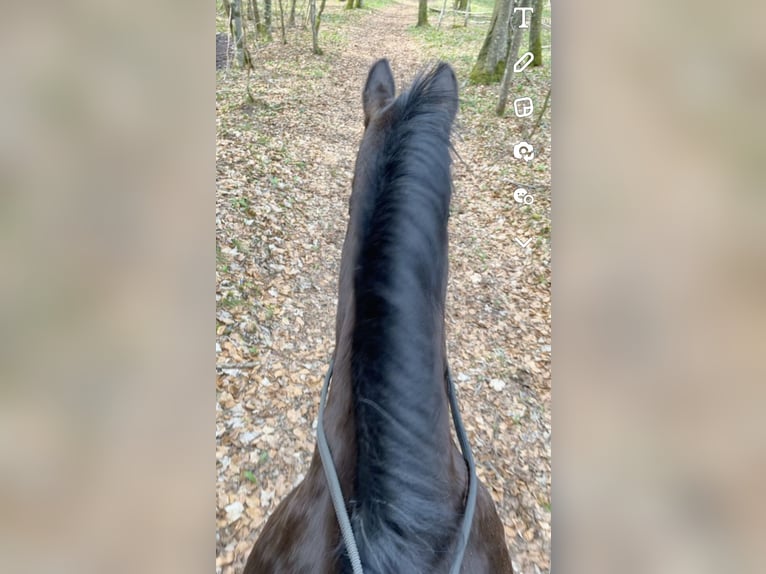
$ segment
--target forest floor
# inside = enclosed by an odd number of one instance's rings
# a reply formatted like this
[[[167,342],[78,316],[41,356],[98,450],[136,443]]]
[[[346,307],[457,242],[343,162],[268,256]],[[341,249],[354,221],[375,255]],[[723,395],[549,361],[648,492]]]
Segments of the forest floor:
[[[391,3],[371,0],[363,10],[345,11],[337,0],[328,0],[320,34],[321,56],[311,55],[310,31],[288,27],[286,46],[281,43],[277,24],[273,42],[251,47],[255,68],[249,82],[255,102],[247,102],[245,74],[234,67],[217,72],[217,275],[217,448],[217,574],[239,572],[263,524],[276,505],[304,476],[313,452],[320,386],[333,348],[337,279],[355,156],[362,133],[361,91],[370,65],[379,57],[389,58],[399,89],[404,88],[423,64],[438,57],[452,63],[461,86],[450,235],[450,273],[447,304],[448,354],[479,475],[495,499],[518,574],[549,572],[551,547],[550,254],[550,110],[543,115],[538,131],[528,139],[535,147],[536,158],[529,165],[512,157],[513,145],[528,136],[536,117],[519,119],[509,110],[502,119],[494,115],[498,86],[468,86],[465,82],[486,30],[486,23],[454,28],[449,17],[438,31],[433,13],[429,30],[413,29],[417,16],[416,0]],[[544,69],[531,70],[515,83],[510,100],[523,91],[540,108],[550,85],[549,59]],[[535,196],[533,205],[516,204],[512,194],[521,183]],[[514,239],[532,239],[524,249]]]

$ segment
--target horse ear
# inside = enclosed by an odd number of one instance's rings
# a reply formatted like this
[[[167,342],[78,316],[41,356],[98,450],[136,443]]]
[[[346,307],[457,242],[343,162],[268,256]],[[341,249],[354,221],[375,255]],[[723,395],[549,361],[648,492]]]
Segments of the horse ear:
[[[387,105],[393,100],[395,93],[395,89],[394,78],[389,63],[387,59],[379,59],[372,67],[369,72],[363,93],[364,124],[366,128],[371,118],[381,109]]]
[[[451,66],[441,61],[434,69],[432,75],[432,79],[428,88],[429,93],[433,96],[447,108],[451,122],[457,114],[459,101],[458,94],[458,85],[456,76]]]

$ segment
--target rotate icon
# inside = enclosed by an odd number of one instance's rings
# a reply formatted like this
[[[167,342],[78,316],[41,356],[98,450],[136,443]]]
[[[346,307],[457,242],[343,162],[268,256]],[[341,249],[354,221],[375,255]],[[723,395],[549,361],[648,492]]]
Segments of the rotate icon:
[[[524,141],[518,143],[514,146],[513,151],[514,158],[518,159],[522,159],[527,162],[533,160],[535,156],[533,146]]]

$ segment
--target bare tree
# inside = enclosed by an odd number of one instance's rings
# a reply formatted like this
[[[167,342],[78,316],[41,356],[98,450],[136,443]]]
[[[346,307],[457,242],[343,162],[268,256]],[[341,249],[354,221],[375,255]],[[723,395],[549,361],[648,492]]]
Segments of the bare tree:
[[[362,0],[347,0],[345,8],[347,9],[362,8]]]
[[[499,80],[502,76],[510,42],[510,21],[512,14],[513,0],[496,0],[489,28],[483,44],[470,75],[471,82],[488,84]]]
[[[428,26],[428,9],[427,0],[419,0],[418,5],[418,15],[417,26],[420,27],[424,26]]]
[[[446,8],[447,0],[443,0],[442,8],[441,9],[438,20],[437,24],[437,28],[440,28],[442,20],[446,11]]]
[[[272,0],[264,0],[264,19],[266,34],[268,39],[271,39],[272,35]]]
[[[281,31],[281,35],[282,43],[284,44],[288,43],[286,41],[285,27],[284,16],[283,5],[282,0],[278,0],[279,9],[280,13]]]
[[[263,37],[263,38],[267,37],[265,29],[260,17],[260,13],[258,7],[257,1],[253,0],[252,4],[254,11],[255,28],[256,34],[256,38]]]
[[[254,7],[253,5],[255,0],[248,0],[247,5],[247,16],[248,20],[253,20],[255,19],[254,12]]]
[[[544,0],[533,0],[533,11],[531,19],[529,37],[529,51],[533,53],[534,58],[532,66],[543,66],[541,37],[542,21],[542,17],[545,3]]]
[[[318,55],[322,53],[319,47],[318,42],[318,29],[316,15],[316,0],[309,0],[309,16],[312,34],[312,49],[313,53]]]
[[[230,8],[229,26],[231,34],[235,44],[238,64],[243,68],[245,64],[245,51],[244,36],[241,17],[241,0],[232,0]]]
[[[549,86],[543,105],[538,114],[538,117],[534,125],[530,131],[525,137],[524,139],[528,141],[532,139],[541,124],[543,116],[549,104],[550,100],[551,93],[551,89]]]
[[[320,6],[318,12],[316,20],[316,23],[317,35],[318,33],[321,22],[321,18],[326,4],[326,0],[321,0]]]
[[[510,20],[512,31],[511,30],[512,38],[511,45],[508,51],[504,72],[500,88],[498,103],[496,109],[496,114],[501,117],[504,113],[508,96],[514,75],[514,64],[518,58],[518,54],[524,30],[520,26],[522,22],[522,11],[517,11]],[[519,7],[528,7],[530,0],[519,0]]]
[[[296,0],[291,0],[290,9],[290,13],[288,23],[289,26],[294,27],[295,25]]]

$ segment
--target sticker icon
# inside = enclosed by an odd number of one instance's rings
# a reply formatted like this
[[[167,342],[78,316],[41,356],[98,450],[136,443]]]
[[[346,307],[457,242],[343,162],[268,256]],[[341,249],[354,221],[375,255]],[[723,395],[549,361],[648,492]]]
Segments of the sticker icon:
[[[526,189],[522,188],[517,188],[513,194],[514,200],[518,203],[527,205],[531,205],[534,201],[533,197]]]
[[[525,117],[530,116],[533,112],[533,103],[530,97],[526,97],[514,99],[514,111],[517,117]]]
[[[533,146],[524,141],[518,143],[514,146],[513,151],[514,158],[518,159],[522,159],[527,162],[533,160],[535,156]]]
[[[518,73],[522,71],[528,67],[532,63],[534,59],[534,54],[531,52],[527,52],[518,59],[514,65],[514,72]]]

